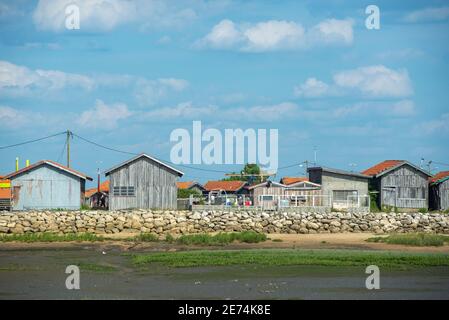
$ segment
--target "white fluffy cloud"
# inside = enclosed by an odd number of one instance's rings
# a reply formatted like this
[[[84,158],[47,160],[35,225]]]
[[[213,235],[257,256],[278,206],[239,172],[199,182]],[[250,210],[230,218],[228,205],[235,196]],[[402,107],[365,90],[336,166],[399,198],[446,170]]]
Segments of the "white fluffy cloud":
[[[342,20],[332,19],[325,20],[307,30],[299,23],[291,21],[279,20],[273,20],[261,22],[253,24],[245,23],[239,25],[230,20],[225,19],[216,24],[206,36],[196,42],[194,46],[198,48],[227,49],[234,49],[242,51],[253,51],[258,52],[280,50],[293,50],[302,49],[317,45],[339,44],[348,45],[352,44],[353,40],[353,21],[349,19]]]
[[[442,7],[432,7],[414,11],[409,13],[404,17],[404,21],[411,23],[422,22],[441,21],[445,20],[449,18],[449,6]]]
[[[134,96],[138,103],[143,106],[149,106],[153,105],[163,98],[166,97],[168,93],[173,91],[180,92],[186,89],[189,84],[186,80],[173,78],[165,78],[154,80],[150,80],[143,78],[137,78],[135,81]]]
[[[339,72],[334,77],[334,81],[337,86],[344,88],[351,88],[356,89],[367,95],[376,97],[379,96],[383,96],[398,97],[411,95],[413,92],[410,79],[406,70],[393,70],[381,65],[363,67],[351,70]]]
[[[143,30],[157,28],[178,28],[184,26],[198,17],[195,8],[185,7],[190,4],[195,5],[202,4],[201,0],[187,3],[177,2],[171,2],[163,0],[52,0],[39,0],[33,14],[33,20],[36,27],[41,30],[59,32],[65,30],[65,21],[66,17],[65,10],[67,6],[73,4],[79,6],[80,16],[80,29],[90,31],[109,31],[121,25],[129,23],[138,23]],[[201,5],[200,9],[206,10],[208,7]]]
[[[317,79],[312,77],[313,78],[308,78],[304,83],[299,85],[294,88],[294,92],[296,96],[302,96],[307,98],[318,97],[322,96],[327,94],[329,90],[329,85]]]
[[[78,87],[87,90],[91,90],[94,85],[94,81],[90,78],[86,76],[77,74],[63,72],[55,70],[43,70],[39,69],[33,70],[23,66],[16,65],[6,61],[0,61],[0,93],[7,92],[15,94],[20,94],[27,93],[35,89],[42,90],[59,90],[66,87]]]
[[[127,104],[118,103],[109,105],[105,104],[102,100],[97,100],[93,109],[87,110],[82,113],[77,121],[79,125],[88,128],[95,128],[112,129],[116,127],[119,121],[128,118],[133,114],[128,110]]]
[[[449,124],[449,113],[444,113],[446,114],[442,114],[439,118],[424,122],[416,128],[416,133],[420,135],[425,134],[432,134],[436,133],[441,135],[442,133],[447,134],[449,133],[449,129],[447,125],[448,122]]]
[[[390,69],[382,65],[376,65],[347,70],[336,73],[333,77],[334,82],[331,85],[314,78],[308,78],[304,83],[299,85],[294,88],[294,92],[296,96],[309,98],[314,97],[319,97],[333,95],[341,95],[353,93],[360,93],[365,96],[370,97],[405,97],[413,94],[413,90],[411,81],[406,70],[396,70]]]

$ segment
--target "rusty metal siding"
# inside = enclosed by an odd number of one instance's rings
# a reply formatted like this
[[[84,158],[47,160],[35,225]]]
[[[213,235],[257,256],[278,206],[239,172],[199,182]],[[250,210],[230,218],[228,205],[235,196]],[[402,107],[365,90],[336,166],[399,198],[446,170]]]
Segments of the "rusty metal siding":
[[[141,157],[116,169],[109,174],[110,183],[109,206],[109,210],[115,210],[135,208],[141,208],[146,209],[150,208],[167,209],[176,209],[177,205],[177,188],[176,183],[178,175],[168,169],[164,166],[145,157]],[[130,187],[134,187],[135,192],[135,196],[120,196],[114,195],[114,187]]]
[[[81,189],[85,182],[84,180],[48,165],[41,166],[11,178],[11,185],[13,192],[13,210],[44,209],[66,209],[73,210],[80,209],[81,201]]]
[[[409,209],[428,208],[428,199],[429,195],[428,182],[428,176],[416,169],[406,164],[405,164],[379,177],[380,181],[380,203],[381,207],[386,206]]]

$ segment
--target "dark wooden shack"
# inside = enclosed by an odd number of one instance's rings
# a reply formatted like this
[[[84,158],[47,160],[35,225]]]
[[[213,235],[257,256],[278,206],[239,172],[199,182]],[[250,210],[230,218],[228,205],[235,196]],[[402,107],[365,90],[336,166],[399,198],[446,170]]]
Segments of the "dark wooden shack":
[[[429,196],[428,179],[431,175],[425,170],[405,160],[386,160],[369,168],[361,173],[372,177],[370,183],[371,189],[378,191],[378,204],[380,208],[393,207],[403,209],[418,209],[423,208],[427,209],[429,204]]]
[[[442,171],[433,176],[430,180],[430,184],[429,188],[430,194],[429,205],[432,210],[437,210],[444,211],[449,210],[449,171]]]
[[[177,209],[177,188],[176,184],[177,178],[183,176],[182,172],[146,154],[141,154],[118,165],[106,171],[104,175],[109,176],[110,183],[109,204],[109,210],[115,210],[136,208],[149,209]]]

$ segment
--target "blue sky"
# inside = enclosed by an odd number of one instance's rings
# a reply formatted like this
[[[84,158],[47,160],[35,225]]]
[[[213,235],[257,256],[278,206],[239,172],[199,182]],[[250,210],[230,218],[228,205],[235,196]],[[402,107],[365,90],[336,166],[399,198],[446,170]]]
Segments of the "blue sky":
[[[192,129],[192,120],[201,120],[204,127],[220,129],[230,128],[279,129],[279,167],[313,159],[313,150],[316,145],[318,164],[349,170],[352,162],[360,171],[384,159],[406,159],[418,164],[421,158],[449,164],[449,5],[444,1],[243,1],[222,0],[152,1],[103,0],[81,1],[20,1],[0,1],[0,146],[37,138],[69,129],[81,136],[111,147],[132,152],[145,152],[161,159],[170,159],[170,131],[179,128]],[[64,161],[64,135],[19,147],[0,150],[0,174],[13,171],[16,157],[33,162],[43,159]],[[72,141],[72,167],[94,176],[98,166],[105,170],[130,156],[99,149],[74,137]],[[64,8],[71,3],[77,4],[81,15],[80,30],[66,30]],[[380,30],[367,30],[365,9],[371,3],[380,8]],[[220,173],[183,168],[186,180],[204,181],[223,177]],[[300,166],[279,170],[276,178],[304,174]],[[204,165],[195,167],[224,171],[240,170],[238,165]],[[434,165],[433,170],[449,170],[445,165]]]

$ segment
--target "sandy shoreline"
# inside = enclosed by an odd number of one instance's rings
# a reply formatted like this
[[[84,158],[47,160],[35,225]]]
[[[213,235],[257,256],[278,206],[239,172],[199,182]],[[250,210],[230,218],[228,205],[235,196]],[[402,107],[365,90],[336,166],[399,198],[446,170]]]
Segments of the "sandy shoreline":
[[[379,235],[368,233],[338,233],[336,234],[267,234],[269,240],[265,242],[253,244],[243,243],[237,243],[221,246],[191,246],[175,244],[171,244],[163,241],[159,242],[139,242],[125,241],[122,239],[131,237],[136,234],[118,234],[111,237],[111,239],[99,242],[45,242],[36,243],[8,242],[0,243],[0,251],[17,250],[62,249],[86,249],[90,248],[100,250],[135,251],[172,251],[185,250],[208,249],[214,250],[221,249],[280,249],[284,248],[305,249],[327,249],[370,250],[384,250],[408,252],[423,253],[449,253],[449,245],[445,245],[440,247],[424,247],[397,245],[378,243],[366,242],[366,239]],[[271,241],[275,239],[283,241]]]

